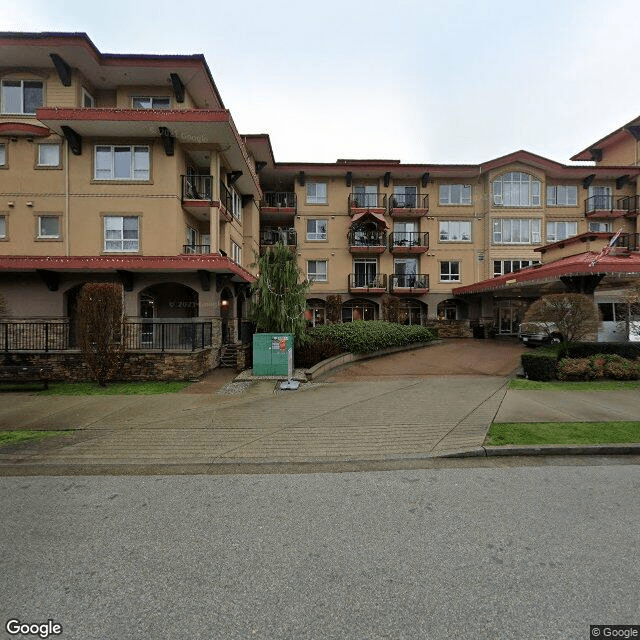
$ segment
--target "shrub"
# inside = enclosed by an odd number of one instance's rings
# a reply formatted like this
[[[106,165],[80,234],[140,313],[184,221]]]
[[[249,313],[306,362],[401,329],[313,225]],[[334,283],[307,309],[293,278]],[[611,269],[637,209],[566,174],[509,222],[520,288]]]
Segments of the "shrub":
[[[326,310],[327,318],[328,322],[335,324],[341,322],[342,298],[340,294],[335,294],[327,296],[326,301]]]
[[[640,343],[609,343],[587,342],[577,342],[573,343],[564,343],[562,346],[563,357],[581,358],[601,354],[615,354],[631,360],[640,357]]]
[[[618,355],[612,354],[596,354],[586,358],[564,358],[558,363],[557,370],[559,380],[588,380],[601,379],[606,377],[621,380],[640,379],[640,363],[626,359]]]
[[[617,355],[611,355],[606,358],[606,361],[604,367],[605,374],[609,377],[619,380],[632,380],[640,378],[640,367],[637,363]]]
[[[521,360],[526,379],[541,381],[548,381],[554,379],[556,375],[556,369],[558,358],[558,348],[544,348],[522,354]]]
[[[344,351],[336,341],[329,336],[312,336],[306,343],[301,346],[297,346],[294,351],[295,363],[295,367],[307,368],[311,367],[325,359],[338,355]]]
[[[570,341],[582,339],[597,331],[599,315],[597,307],[592,298],[582,294],[572,293],[546,295],[534,302],[525,313],[524,322],[542,322],[553,323],[563,335],[566,341]]]
[[[564,358],[557,365],[557,376],[560,380],[567,381],[573,381],[590,380],[592,377],[592,368],[590,360],[586,358]]]

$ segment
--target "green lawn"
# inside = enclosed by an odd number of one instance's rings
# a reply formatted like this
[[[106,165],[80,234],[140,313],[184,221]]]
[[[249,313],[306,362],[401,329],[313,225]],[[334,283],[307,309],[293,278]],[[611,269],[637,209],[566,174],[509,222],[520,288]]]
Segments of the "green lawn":
[[[4,431],[0,431],[0,447],[8,446],[28,442],[34,442],[49,437],[64,435],[72,432],[74,430],[63,430],[59,431],[53,430],[42,431],[36,430],[28,430],[24,430]]]
[[[557,391],[561,390],[565,391],[576,390],[617,390],[640,389],[640,380],[635,380],[619,381],[615,380],[585,381],[557,381],[557,380],[545,382],[517,378],[513,378],[509,384],[509,389],[532,390],[548,390]]]
[[[0,384],[0,393],[26,391],[36,391],[36,395],[75,395],[79,396],[92,395],[150,395],[172,393],[178,392],[190,385],[192,382],[172,381],[168,382],[152,381],[150,382],[118,382],[110,383],[105,387],[101,387],[96,383],[91,382],[75,383],[50,383],[48,390],[42,390],[42,383],[13,385],[9,384]]]
[[[560,444],[594,444],[617,443],[640,443],[640,421],[621,421],[619,422],[579,422],[557,423],[493,423],[489,430],[485,444],[490,446],[511,445]]]

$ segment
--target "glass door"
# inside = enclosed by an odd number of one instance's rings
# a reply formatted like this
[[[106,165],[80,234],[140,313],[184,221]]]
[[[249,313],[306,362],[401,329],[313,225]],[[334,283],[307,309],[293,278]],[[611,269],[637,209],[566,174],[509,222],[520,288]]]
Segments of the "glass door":
[[[416,258],[407,258],[403,259],[394,259],[394,287],[411,287],[415,286],[418,265]]]
[[[395,186],[393,196],[394,199],[393,206],[399,208],[415,208],[417,205],[417,187],[413,186]]]
[[[377,278],[377,261],[373,260],[356,260],[354,263],[354,287],[373,287]]]

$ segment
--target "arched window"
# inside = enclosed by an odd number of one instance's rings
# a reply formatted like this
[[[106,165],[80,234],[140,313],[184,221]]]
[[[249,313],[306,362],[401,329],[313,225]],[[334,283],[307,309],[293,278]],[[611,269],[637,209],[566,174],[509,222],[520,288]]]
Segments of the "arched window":
[[[493,203],[495,206],[510,207],[529,207],[541,205],[541,182],[535,177],[525,173],[519,172],[507,172],[492,182],[492,193]]]
[[[376,319],[377,304],[368,300],[349,300],[342,305],[342,322],[349,322],[357,320],[372,320]]]
[[[306,312],[307,326],[310,327],[325,324],[326,310],[326,304],[325,300],[312,298],[307,300],[307,314]]]

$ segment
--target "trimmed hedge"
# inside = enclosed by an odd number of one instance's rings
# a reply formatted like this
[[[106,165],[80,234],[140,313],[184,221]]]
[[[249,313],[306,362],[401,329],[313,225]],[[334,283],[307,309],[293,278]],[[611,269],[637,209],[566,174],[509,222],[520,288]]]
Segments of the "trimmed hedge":
[[[382,321],[355,321],[349,323],[322,325],[308,330],[309,342],[296,350],[296,364],[300,366],[309,367],[324,359],[343,352],[360,353],[374,352],[387,348],[407,345],[418,342],[428,342],[433,340],[437,337],[436,332],[429,328],[417,325],[404,325]]]
[[[579,358],[587,358],[591,356],[609,354],[622,356],[624,358],[631,359],[640,358],[640,343],[613,343],[591,342],[570,342],[561,344],[561,352],[560,357]]]
[[[604,378],[609,378],[617,380],[636,380],[640,378],[640,361],[634,361],[615,354],[597,354],[587,358],[564,358],[557,364],[557,375],[560,380],[600,380]]]
[[[558,361],[559,349],[557,345],[556,347],[541,348],[528,352],[522,353],[521,360],[525,376],[527,379],[539,381],[550,381],[556,377],[556,369]]]

